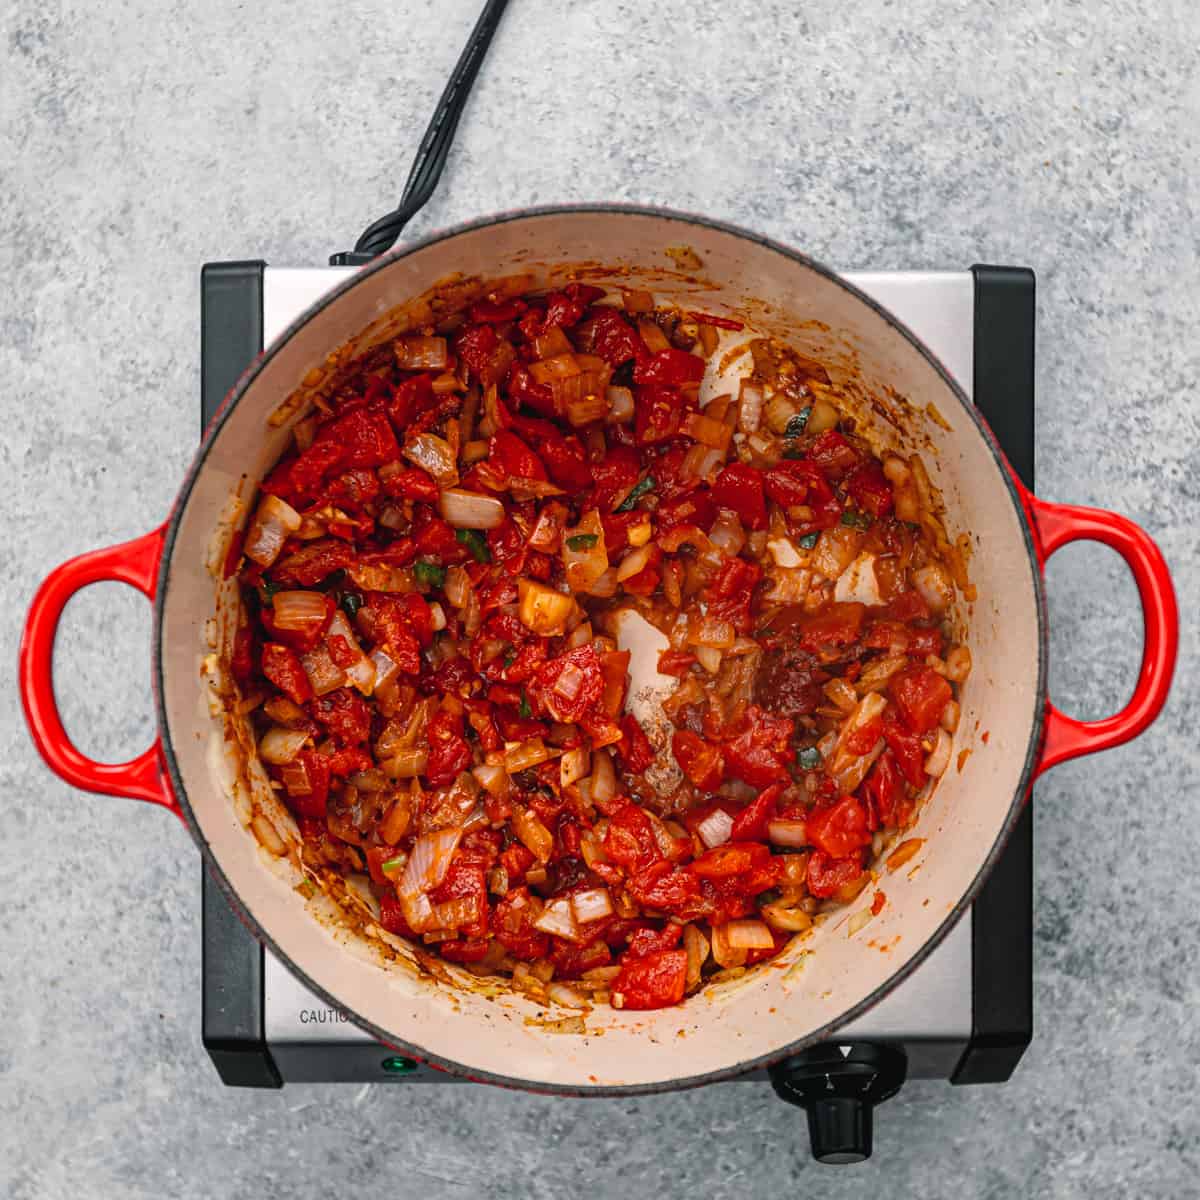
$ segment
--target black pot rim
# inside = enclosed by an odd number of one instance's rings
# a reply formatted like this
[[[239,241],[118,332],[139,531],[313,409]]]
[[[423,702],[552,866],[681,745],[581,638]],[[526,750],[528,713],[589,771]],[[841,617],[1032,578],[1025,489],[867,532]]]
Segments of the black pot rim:
[[[1047,624],[1042,571],[1026,512],[1001,448],[978,410],[929,349],[887,309],[828,267],[777,241],[723,221],[662,207],[608,203],[539,206],[506,212],[455,225],[393,251],[364,266],[328,292],[292,322],[241,376],[207,429],[178,494],[165,529],[154,604],[153,645],[153,689],[165,767],[185,823],[200,849],[209,873],[244,924],[312,992],[385,1045],[456,1076],[517,1090],[575,1096],[618,1097],[682,1090],[731,1079],[768,1066],[824,1040],[874,1006],[913,973],[943,941],[972,904],[1003,851],[1023,810],[1043,737],[1047,662]],[[486,1072],[396,1039],[394,1034],[360,1016],[314,980],[285,953],[240,898],[194,815],[170,740],[165,701],[162,629],[169,584],[169,570],[180,521],[215,438],[240,400],[279,351],[312,318],[393,262],[468,232],[541,217],[591,214],[655,218],[730,234],[770,250],[841,287],[874,312],[923,357],[959,401],[990,450],[1019,520],[1030,567],[1037,607],[1038,633],[1037,705],[1020,778],[1002,828],[971,884],[914,955],[862,1000],[809,1035],[767,1053],[718,1070],[647,1084],[581,1086],[549,1083]]]

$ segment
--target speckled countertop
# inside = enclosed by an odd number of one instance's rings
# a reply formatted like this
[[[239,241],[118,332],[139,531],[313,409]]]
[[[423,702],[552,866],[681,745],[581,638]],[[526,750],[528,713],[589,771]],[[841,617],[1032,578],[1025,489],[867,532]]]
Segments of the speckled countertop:
[[[1156,729],[1134,745],[1056,770],[1036,791],[1036,1038],[1011,1083],[994,1089],[911,1083],[880,1115],[875,1160],[840,1172],[811,1163],[798,1112],[743,1086],[625,1102],[553,1100],[467,1087],[386,1090],[292,1086],[277,1094],[222,1090],[200,1045],[198,859],[184,829],[157,809],[74,793],[47,773],[29,746],[12,685],[19,621],[36,581],[66,556],[141,533],[163,518],[194,445],[198,412],[198,266],[209,258],[262,257],[277,265],[318,265],[396,197],[415,144],[477,10],[476,0],[320,5],[278,0],[92,4],[12,0],[0,16],[0,406],[0,893],[0,1193],[6,1197],[440,1195],[769,1195],[1180,1196],[1200,1191],[1200,970],[1194,916],[1200,897],[1197,635],[1190,602],[1200,588],[1197,223],[1200,10],[1186,0],[1082,6],[1062,0],[1016,5],[995,0],[873,0],[853,5],[514,0],[481,79],[440,192],[412,232],[527,203],[617,198],[702,210],[788,241],[841,268],[964,267],[977,260],[1031,265],[1040,279],[1038,474],[1042,495],[1122,509],[1155,532],[1174,568],[1185,620],[1174,699]],[[150,740],[148,609],[135,595],[105,584],[72,602],[56,658],[67,722],[86,748],[112,760]],[[1139,647],[1133,585],[1107,550],[1070,547],[1049,568],[1054,695],[1070,712],[1097,717],[1128,692]]]

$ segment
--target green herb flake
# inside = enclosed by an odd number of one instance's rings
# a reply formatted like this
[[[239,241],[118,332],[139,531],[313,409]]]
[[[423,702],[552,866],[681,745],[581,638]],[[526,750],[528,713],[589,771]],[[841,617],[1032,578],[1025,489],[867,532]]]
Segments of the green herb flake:
[[[758,906],[774,903],[780,899],[782,894],[780,890],[776,888],[772,888],[758,894],[755,898],[755,901]]]
[[[402,869],[406,866],[408,856],[405,854],[401,854],[383,862],[380,866],[380,870],[385,874]]]
[[[638,499],[650,491],[657,485],[653,476],[648,475],[636,483],[615,511],[619,513],[632,511]]]
[[[491,554],[484,537],[478,530],[466,529],[456,530],[456,539],[458,543],[467,547],[477,562],[482,563],[489,563],[491,559]]]
[[[804,434],[812,409],[810,405],[794,415],[788,421],[784,433],[785,438],[798,438]]]
[[[814,746],[810,746],[800,750],[797,756],[797,760],[801,768],[808,770],[813,770],[817,769],[822,765],[823,759],[821,753],[818,748]]]
[[[522,719],[530,719],[532,716],[532,710],[527,695],[522,691],[519,707],[519,714]]]
[[[853,510],[844,510],[841,517],[841,525],[861,529],[866,529],[870,527],[871,523],[871,517],[864,513]]]
[[[343,594],[341,600],[341,608],[345,611],[347,615],[353,619],[357,614],[363,603],[363,597],[357,593],[350,592]]]
[[[517,656],[517,652],[515,648],[510,648],[505,654],[503,661],[503,667],[506,669],[510,668],[516,660]]]
[[[576,551],[580,551],[589,549],[595,546],[598,541],[598,534],[578,534],[567,538],[566,543],[569,550]]]
[[[799,547],[808,550],[814,549],[819,539],[819,532],[812,532],[800,538],[797,543]]]
[[[446,569],[438,564],[423,560],[419,560],[413,564],[413,574],[418,582],[431,586],[440,587],[445,583]]]

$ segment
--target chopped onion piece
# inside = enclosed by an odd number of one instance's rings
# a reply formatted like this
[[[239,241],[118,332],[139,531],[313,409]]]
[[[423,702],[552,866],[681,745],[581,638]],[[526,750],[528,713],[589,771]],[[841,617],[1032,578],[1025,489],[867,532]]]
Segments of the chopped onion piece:
[[[834,428],[840,419],[837,409],[831,404],[824,400],[818,399],[813,404],[805,429],[805,434],[817,434]]]
[[[687,968],[686,987],[689,991],[700,983],[702,967],[708,959],[710,947],[708,939],[701,932],[696,925],[689,923],[683,929],[683,945],[688,957]]]
[[[304,590],[277,591],[273,599],[273,618],[275,626],[280,629],[310,633],[316,633],[324,624],[328,615],[327,597],[319,592]]]
[[[944,612],[954,600],[954,584],[947,570],[939,563],[931,563],[912,571],[913,585],[935,615]]]
[[[478,782],[489,794],[501,798],[508,795],[511,789],[511,781],[507,771],[502,764],[484,764],[473,768],[472,773]]]
[[[729,622],[705,616],[699,620],[688,633],[688,644],[699,646],[710,646],[716,649],[728,649],[734,644],[736,633],[733,625]]]
[[[344,685],[346,681],[346,674],[332,659],[327,648],[323,645],[300,656],[301,663],[316,695],[323,695]]]
[[[726,459],[723,451],[706,446],[700,442],[690,446],[680,465],[680,476],[685,479],[707,479]]]
[[[558,636],[564,633],[569,619],[575,608],[575,601],[571,595],[565,594],[537,581],[522,578],[518,580],[519,618],[527,628],[544,637]]]
[[[538,737],[519,743],[506,745],[505,756],[505,766],[509,773],[513,774],[546,761],[561,754],[561,750],[544,746],[542,738]]]
[[[518,805],[514,807],[512,820],[514,829],[519,839],[532,854],[543,864],[548,862],[553,849],[553,835],[532,811]]]
[[[444,590],[447,599],[453,607],[461,609],[466,607],[473,593],[469,575],[462,566],[452,566],[447,569]]]
[[[593,755],[592,773],[591,777],[592,783],[591,795],[594,802],[603,805],[613,798],[616,793],[616,776],[610,755],[606,751],[600,750]]]
[[[694,646],[694,650],[697,660],[708,673],[714,675],[719,671],[723,658],[722,651],[708,646]]]
[[[284,765],[292,762],[300,752],[309,738],[309,734],[303,730],[292,730],[275,725],[265,733],[259,743],[259,754],[264,761],[273,765]]]
[[[444,370],[448,363],[447,339],[443,337],[408,336],[397,338],[394,343],[397,363],[402,369],[423,371]]]
[[[606,888],[601,887],[574,893],[570,898],[570,904],[576,923],[581,924],[603,918],[611,914],[613,910],[610,893]]]
[[[446,628],[446,619],[444,611],[440,603],[434,602],[429,605],[430,620],[432,629],[436,632]]]
[[[428,472],[441,488],[453,487],[458,481],[458,475],[453,447],[444,439],[429,433],[420,433],[405,443],[402,451],[405,458]]]
[[[763,394],[761,386],[749,380],[743,379],[740,385],[738,427],[744,434],[751,434],[757,431],[761,422],[763,407]]]
[[[697,825],[697,833],[707,848],[712,848],[723,844],[729,841],[733,826],[733,817],[723,809],[718,808]]]
[[[738,919],[727,922],[724,927],[725,936],[730,947],[736,950],[750,950],[773,949],[775,943],[769,927],[762,920],[748,919]]]
[[[732,946],[728,937],[728,922],[712,926],[711,952],[714,959],[721,968],[727,969],[744,965],[747,957],[747,952],[745,948]]]
[[[944,707],[940,719],[940,724],[943,729],[952,734],[956,731],[960,720],[961,711],[958,702],[951,698]]]
[[[428,746],[402,748],[388,758],[381,761],[381,768],[391,779],[406,779],[418,777],[428,766]]]
[[[505,519],[504,505],[498,498],[457,488],[448,488],[441,491],[439,499],[440,510],[444,519],[454,528],[484,530],[498,528]]]
[[[331,621],[329,629],[329,637],[338,636],[346,642],[350,650],[357,653],[357,660],[343,668],[347,677],[362,694],[370,695],[375,685],[376,677],[376,667],[374,662],[364,654],[344,613],[338,609]]]
[[[649,545],[644,545],[629,552],[622,560],[617,568],[617,579],[620,583],[638,574],[648,565],[651,553]]]
[[[576,747],[563,755],[560,761],[560,784],[564,789],[587,775],[589,770],[589,751],[583,747]]]
[[[580,933],[568,898],[561,897],[547,902],[538,917],[533,921],[533,926],[543,932],[574,941],[580,940]]]
[[[794,933],[806,931],[812,926],[812,917],[802,909],[797,907],[786,907],[781,904],[765,904],[760,910],[762,916],[770,928],[782,933]]]
[[[423,835],[415,841],[403,875],[397,885],[397,893],[402,900],[430,891],[441,883],[445,876],[462,836],[461,828],[450,828]]]
[[[299,513],[279,497],[268,494],[263,497],[247,532],[243,547],[244,555],[263,567],[270,566],[278,556],[289,535],[299,530],[302,520]]]
[[[729,557],[736,557],[746,545],[746,533],[736,513],[729,510],[722,509],[713,524],[709,536],[711,543]]]
[[[951,756],[952,746],[952,737],[945,729],[939,728],[937,732],[937,738],[933,749],[925,761],[925,770],[928,775],[934,778],[940,778],[948,768]]]
[[[634,414],[634,397],[632,392],[628,387],[610,386],[607,390],[607,397],[609,409],[605,419],[608,424],[623,424],[633,420]]]
[[[777,818],[772,820],[768,823],[768,839],[774,844],[796,848],[807,845],[806,823],[802,820]]]
[[[574,528],[565,530],[562,545],[562,556],[565,567],[567,583],[572,591],[589,591],[609,566],[604,530],[597,509],[589,509]]]

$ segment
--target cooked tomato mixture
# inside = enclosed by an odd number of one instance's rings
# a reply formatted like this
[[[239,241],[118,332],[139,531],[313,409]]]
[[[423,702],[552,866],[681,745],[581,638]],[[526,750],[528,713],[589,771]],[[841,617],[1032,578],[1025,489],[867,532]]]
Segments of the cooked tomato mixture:
[[[349,876],[382,928],[479,975],[506,975],[535,999],[643,1010],[675,1005],[712,978],[771,958],[827,908],[852,900],[871,879],[871,864],[909,823],[932,778],[946,771],[969,654],[950,642],[946,610],[966,581],[962,551],[947,540],[938,500],[918,457],[880,456],[858,435],[824,367],[719,316],[656,307],[651,295],[572,284],[546,295],[492,295],[416,335],[399,337],[365,357],[294,429],[294,444],[263,483],[257,510],[226,568],[239,576],[245,610],[231,665],[268,774],[297,820],[310,876]],[[631,609],[658,631],[665,700],[641,720],[629,710],[629,652],[620,642]]]

